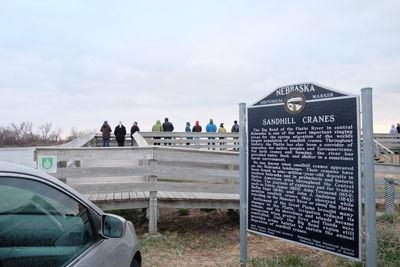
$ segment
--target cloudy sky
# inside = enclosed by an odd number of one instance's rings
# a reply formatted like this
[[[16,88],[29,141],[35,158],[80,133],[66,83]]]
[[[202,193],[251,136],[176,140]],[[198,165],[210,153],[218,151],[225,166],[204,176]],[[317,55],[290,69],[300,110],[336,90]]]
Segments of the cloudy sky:
[[[181,132],[186,121],[200,120],[204,126],[211,117],[217,123],[224,122],[229,129],[238,114],[238,102],[252,104],[278,87],[299,82],[312,82],[358,95],[362,87],[373,87],[375,132],[389,132],[390,124],[400,122],[400,0],[363,1],[283,1],[187,0],[105,1],[95,0],[46,1],[3,1],[0,10],[0,78],[1,106],[0,127],[13,122],[32,121],[36,126],[51,121],[54,128],[61,127],[67,133],[73,126],[81,130],[98,129],[105,119],[113,126],[121,119],[127,127],[137,120],[142,130],[149,130],[156,120],[168,117]]]

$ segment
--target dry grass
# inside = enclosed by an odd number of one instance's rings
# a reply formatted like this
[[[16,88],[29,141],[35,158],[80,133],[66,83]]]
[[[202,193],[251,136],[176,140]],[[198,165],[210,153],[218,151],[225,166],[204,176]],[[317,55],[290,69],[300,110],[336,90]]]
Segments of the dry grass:
[[[137,229],[140,237],[143,250],[143,266],[240,266],[239,261],[240,242],[239,239],[239,219],[237,213],[229,214],[224,211],[203,212],[198,210],[190,210],[190,216],[177,216],[176,210],[166,214],[161,214],[162,218],[159,224],[161,236],[157,238],[149,237],[144,233],[148,232],[145,224]],[[293,266],[327,266],[328,261],[332,260],[330,256],[326,257],[327,254],[311,249],[275,239],[249,234],[248,237],[248,252],[249,260],[253,262],[250,266],[265,266],[266,259],[272,259],[280,255],[284,255],[279,260],[284,260],[291,255],[300,255],[303,264]]]
[[[239,217],[237,213],[219,210],[205,211],[190,209],[187,216],[175,209],[162,209],[158,226],[161,235],[157,238],[147,236],[148,225],[135,221],[138,215],[137,211],[120,211],[120,215],[135,222],[135,226],[142,245],[143,266],[225,266],[240,266],[239,261],[240,242],[239,235]],[[253,267],[270,266],[278,267],[285,266],[292,266],[317,267],[321,266],[334,267],[355,267],[364,266],[363,263],[356,262],[335,256],[288,242],[252,234],[248,234],[248,248],[249,266]],[[400,215],[393,217],[382,217],[377,219],[378,243],[378,266],[400,266]],[[378,205],[376,210],[383,211],[383,205]],[[400,209],[397,205],[396,214],[400,214]]]

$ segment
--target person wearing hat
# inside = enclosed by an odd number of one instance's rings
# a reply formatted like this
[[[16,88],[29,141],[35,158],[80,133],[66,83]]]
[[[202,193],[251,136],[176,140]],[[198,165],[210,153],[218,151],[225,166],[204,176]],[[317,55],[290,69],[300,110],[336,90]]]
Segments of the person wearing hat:
[[[101,127],[100,132],[102,132],[103,146],[104,147],[109,147],[109,143],[112,130],[111,129],[110,124],[109,126],[108,121],[104,121],[103,125]]]
[[[186,122],[185,131],[186,132],[191,132],[190,123],[191,122]],[[193,139],[193,137],[188,137],[185,139],[189,140]],[[190,143],[186,143],[186,145],[190,145]]]

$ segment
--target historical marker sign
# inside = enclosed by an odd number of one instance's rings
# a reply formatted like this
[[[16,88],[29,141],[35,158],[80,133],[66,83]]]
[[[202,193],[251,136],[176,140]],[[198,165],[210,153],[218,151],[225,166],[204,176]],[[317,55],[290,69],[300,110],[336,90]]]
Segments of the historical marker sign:
[[[269,95],[248,108],[248,231],[287,240],[354,259],[361,260],[360,222],[361,218],[360,191],[359,114],[359,97],[324,88],[315,84],[305,83],[278,88]]]

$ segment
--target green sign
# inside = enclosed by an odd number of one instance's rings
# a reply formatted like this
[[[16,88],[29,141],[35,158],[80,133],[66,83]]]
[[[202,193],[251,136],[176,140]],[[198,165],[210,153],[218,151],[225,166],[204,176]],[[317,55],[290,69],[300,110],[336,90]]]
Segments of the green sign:
[[[43,169],[48,170],[52,168],[53,168],[53,158],[51,157],[43,157],[41,161],[41,165]]]
[[[50,156],[46,155],[48,156],[39,156],[38,161],[38,168],[48,173],[56,173],[57,171],[57,157],[55,156]]]

